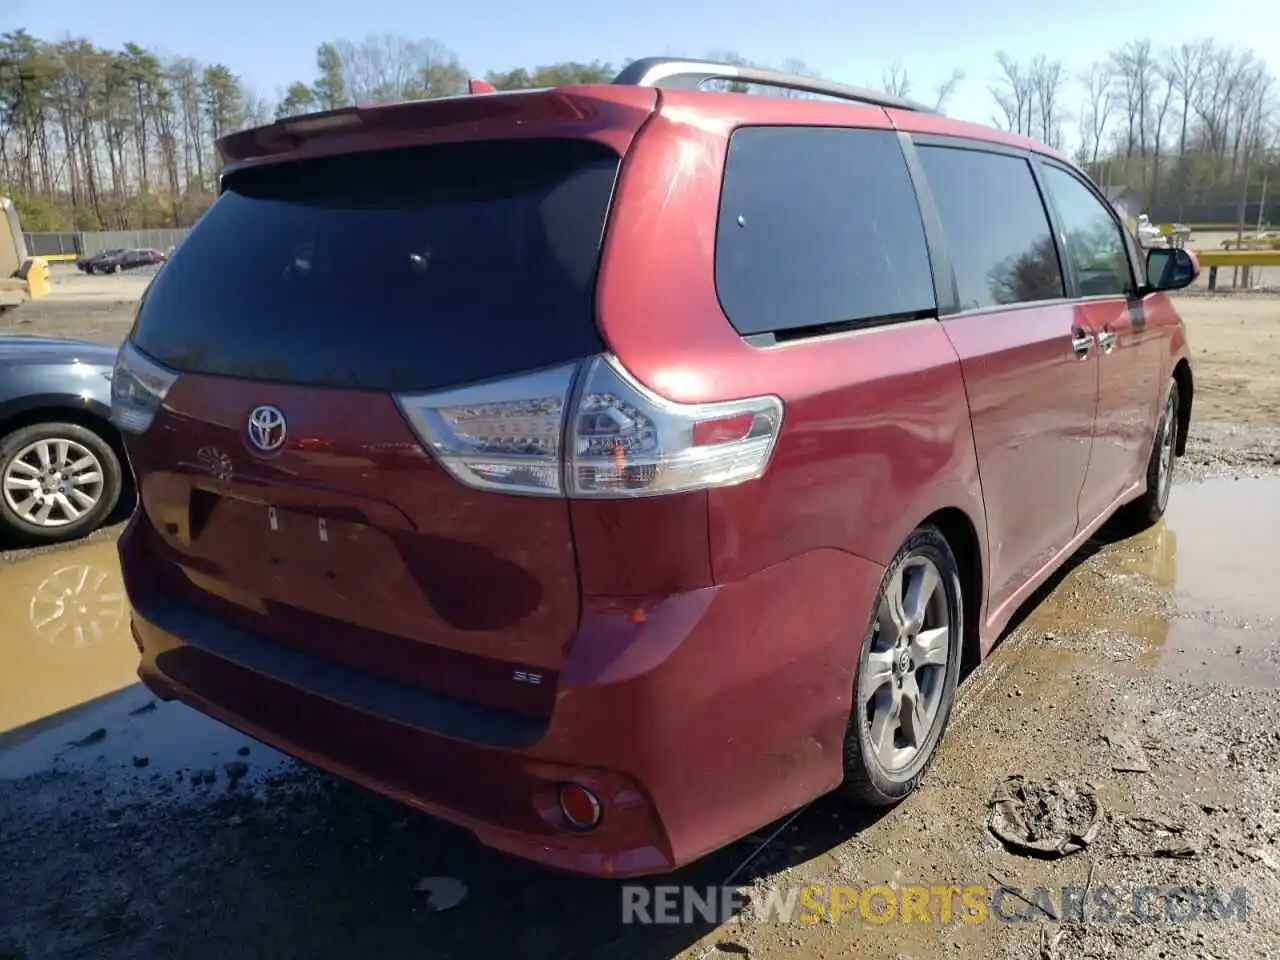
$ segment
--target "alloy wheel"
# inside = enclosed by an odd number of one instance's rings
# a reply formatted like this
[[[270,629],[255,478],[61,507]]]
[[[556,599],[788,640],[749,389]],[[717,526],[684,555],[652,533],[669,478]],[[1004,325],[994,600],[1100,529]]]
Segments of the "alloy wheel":
[[[927,557],[917,556],[906,559],[888,584],[874,622],[871,647],[859,679],[859,701],[870,744],[880,766],[889,774],[907,768],[922,751],[939,716],[952,646],[952,625],[946,586],[939,568]]]
[[[1160,438],[1160,445],[1158,467],[1158,492],[1160,509],[1163,510],[1167,504],[1170,492],[1174,467],[1177,432],[1177,396],[1175,391],[1171,390],[1164,412],[1162,434]]]
[[[20,449],[4,468],[2,483],[4,501],[17,517],[30,525],[48,529],[66,526],[79,520],[98,505],[105,488],[105,471],[97,456],[86,446],[74,440],[54,437],[38,440]]]

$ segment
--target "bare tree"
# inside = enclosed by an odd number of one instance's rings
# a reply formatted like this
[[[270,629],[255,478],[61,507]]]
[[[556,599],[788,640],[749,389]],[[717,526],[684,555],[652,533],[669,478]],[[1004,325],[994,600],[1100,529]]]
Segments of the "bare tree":
[[[247,127],[264,125],[274,119],[275,108],[269,100],[260,96],[256,92],[242,84],[242,112],[241,123]]]
[[[1161,180],[1161,163],[1165,133],[1166,119],[1175,93],[1176,83],[1173,73],[1158,68],[1156,74],[1158,85],[1153,106],[1152,153],[1152,168],[1148,196],[1148,205],[1154,205],[1158,198]]]
[[[362,41],[338,40],[334,44],[341,65],[342,79],[347,93],[356,102],[375,102],[443,96],[463,92],[467,78],[455,55],[440,42],[432,39],[412,40],[392,33],[367,37]]]
[[[882,75],[881,82],[882,90],[891,96],[904,98],[908,96],[912,87],[911,81],[907,70],[901,62],[895,61]]]
[[[442,43],[434,40],[424,40],[417,43],[416,86],[410,90],[415,97],[430,98],[456,95],[467,91],[468,76],[456,55]]]
[[[206,185],[206,167],[207,145],[205,128],[202,118],[202,94],[200,82],[201,69],[198,63],[189,57],[172,61],[167,70],[168,80],[177,101],[182,118],[183,136],[183,166],[186,189],[190,190],[193,185],[202,191]]]
[[[1206,50],[1199,82],[1191,98],[1197,117],[1203,128],[1204,146],[1219,156],[1223,155],[1227,138],[1226,129],[1235,80],[1236,58],[1234,51],[1224,49]]]
[[[1063,112],[1058,104],[1065,79],[1065,72],[1061,61],[1049,61],[1042,55],[1032,60],[1026,73],[1031,91],[1034,116],[1028,126],[1031,134],[1055,149],[1061,147]]]
[[[1113,108],[1114,100],[1112,92],[1113,76],[1110,64],[1106,62],[1095,63],[1078,78],[1086,94],[1081,113],[1080,125],[1082,140],[1081,158],[1091,164],[1097,164],[1101,146]]]
[[[1111,55],[1118,103],[1124,114],[1127,126],[1126,147],[1126,156],[1131,157],[1136,153],[1141,157],[1146,157],[1148,146],[1149,116],[1153,85],[1155,81],[1155,64],[1152,57],[1150,40],[1133,40]]]
[[[938,85],[934,95],[933,108],[939,112],[944,112],[947,104],[966,75],[964,71],[956,68],[947,80]]]
[[[1179,156],[1187,154],[1188,135],[1193,114],[1192,106],[1199,94],[1200,84],[1208,61],[1213,52],[1213,40],[1201,40],[1191,43],[1185,43],[1168,53],[1165,71],[1177,99],[1180,127],[1178,145]]]
[[[1034,90],[1026,69],[1002,50],[996,53],[996,60],[1001,72],[996,82],[989,89],[1004,118],[992,118],[996,125],[1013,132],[1030,135]]]
[[[1264,126],[1268,119],[1272,82],[1272,77],[1265,62],[1258,61],[1250,50],[1240,58],[1234,99],[1231,109],[1231,117],[1233,125],[1231,170],[1234,175],[1243,165],[1246,179],[1248,174],[1248,163],[1260,140]]]
[[[1260,69],[1252,70],[1246,90],[1237,108],[1242,117],[1241,126],[1245,140],[1244,147],[1237,229],[1237,244],[1243,239],[1249,189],[1249,181],[1253,160],[1265,140],[1267,127],[1274,104],[1272,97],[1273,78],[1263,65]]]

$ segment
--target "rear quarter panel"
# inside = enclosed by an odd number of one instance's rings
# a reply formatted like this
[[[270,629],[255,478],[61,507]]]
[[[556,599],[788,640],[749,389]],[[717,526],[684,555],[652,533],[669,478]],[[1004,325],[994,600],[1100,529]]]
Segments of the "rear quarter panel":
[[[891,129],[884,110],[835,104],[663,91],[660,108],[641,133],[624,163],[604,251],[598,293],[602,332],[611,349],[644,384],[672,400],[695,403],[773,393],[785,401],[784,426],[772,461],[763,479],[708,493],[711,564],[715,581],[726,582],[814,550],[839,550],[885,565],[919,521],[943,507],[960,508],[972,522],[985,557],[984,517],[966,399],[957,358],[939,323],[929,320],[869,329],[764,348],[748,345],[726,320],[717,296],[713,270],[721,177],[731,130],[745,124],[810,124]],[[703,108],[709,95],[719,101],[714,115]]]

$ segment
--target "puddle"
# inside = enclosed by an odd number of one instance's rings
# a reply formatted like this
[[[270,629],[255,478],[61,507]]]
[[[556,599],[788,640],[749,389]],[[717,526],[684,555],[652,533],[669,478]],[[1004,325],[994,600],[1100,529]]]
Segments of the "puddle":
[[[1280,595],[1275,590],[1277,540],[1280,536],[1280,476],[1267,476],[1234,480],[1226,478],[1176,486],[1173,490],[1165,523],[1176,536],[1176,568],[1171,579],[1176,601],[1181,610],[1189,613],[1220,612],[1232,617],[1260,621],[1280,622]]]
[[[1280,596],[1273,590],[1275,541],[1280,534],[1280,476],[1239,479],[1223,478],[1175,487],[1166,519],[1148,532],[1102,547],[1096,560],[1073,570],[1033,614],[1035,624],[1049,635],[1084,633],[1115,662],[1130,661],[1184,680],[1248,687],[1280,687]]]
[[[1165,523],[1170,535],[1176,536],[1176,556],[1167,579],[1174,614],[1160,653],[1159,668],[1182,678],[1210,681],[1245,687],[1274,687],[1280,684],[1280,595],[1275,591],[1277,538],[1280,534],[1280,477],[1269,476],[1236,480],[1226,478],[1179,486],[1174,491]]]
[[[1076,563],[1029,612],[1025,624],[1001,644],[1014,652],[1026,645],[1074,650],[1190,682],[1259,688],[1280,688],[1280,595],[1273,590],[1275,545],[1280,535],[1280,476],[1239,479],[1224,478],[1176,486],[1165,521],[1140,534],[1111,542],[1107,528],[1074,559]],[[975,676],[977,687],[994,685]]]
[[[0,645],[0,779],[17,779],[50,770],[66,770],[96,766],[148,778],[189,779],[191,771],[205,772],[215,782],[226,782],[225,763],[245,763],[251,772],[242,780],[247,784],[286,761],[283,756],[177,703],[158,703],[136,679],[138,656],[130,631],[128,606],[113,542],[97,542],[0,566],[0,608],[11,612]]]
[[[6,610],[6,625],[0,645],[0,737],[25,727],[136,683],[137,652],[130,637],[127,601],[119,574],[114,543],[107,542],[44,555],[0,566],[0,609]]]

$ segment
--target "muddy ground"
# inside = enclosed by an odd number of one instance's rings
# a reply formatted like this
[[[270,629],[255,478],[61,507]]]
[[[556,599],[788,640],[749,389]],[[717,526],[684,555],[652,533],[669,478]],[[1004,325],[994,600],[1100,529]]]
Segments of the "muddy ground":
[[[762,922],[752,909],[727,924],[623,925],[620,885],[556,876],[480,848],[465,834],[318,774],[177,705],[156,704],[133,680],[135,660],[110,530],[72,548],[0,558],[0,958],[73,957],[665,957],[1056,958],[1265,957],[1280,953],[1280,614],[1273,543],[1280,532],[1280,299],[1257,294],[1213,298],[1192,294],[1179,298],[1197,357],[1196,421],[1166,521],[1137,537],[1107,528],[1026,609],[991,657],[965,680],[939,760],[917,793],[890,813],[873,818],[826,799],[658,884],[737,885],[755,897],[781,897],[800,886],[889,888],[838,922]],[[988,830],[989,800],[1012,775],[1092,786],[1103,819],[1082,850],[1056,859],[1036,859],[1008,849]],[[48,300],[2,318],[12,332],[78,335],[113,343],[126,331],[141,278],[71,278]],[[917,887],[995,888],[1010,887],[979,923],[959,908],[944,922],[940,894],[906,922],[899,911],[881,924],[886,895],[900,903]],[[458,907],[436,913],[418,881],[441,876],[461,880],[468,894]],[[1086,891],[1087,915],[1047,918],[1026,901],[1062,910],[1063,888]]]

